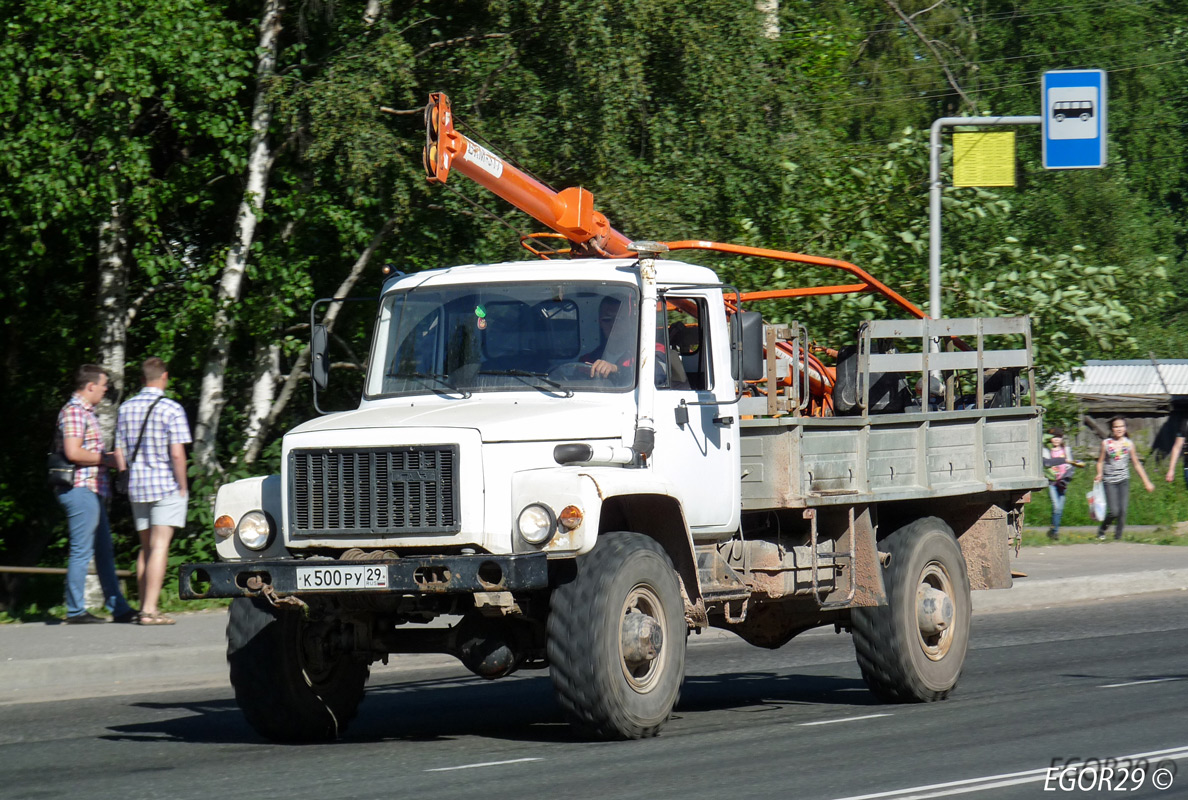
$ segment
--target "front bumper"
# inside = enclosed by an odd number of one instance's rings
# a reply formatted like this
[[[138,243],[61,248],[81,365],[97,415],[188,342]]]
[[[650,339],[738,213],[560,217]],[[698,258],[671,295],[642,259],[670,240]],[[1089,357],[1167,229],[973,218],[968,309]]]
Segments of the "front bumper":
[[[462,594],[479,592],[540,590],[548,586],[547,556],[544,552],[512,555],[488,555],[419,556],[373,561],[346,561],[326,559],[295,559],[197,564],[183,564],[180,569],[179,594],[182,599],[261,597],[269,586],[276,596],[304,594],[417,595]],[[298,589],[298,568],[379,567],[387,571],[386,585],[379,588],[339,588],[328,591],[304,590]]]

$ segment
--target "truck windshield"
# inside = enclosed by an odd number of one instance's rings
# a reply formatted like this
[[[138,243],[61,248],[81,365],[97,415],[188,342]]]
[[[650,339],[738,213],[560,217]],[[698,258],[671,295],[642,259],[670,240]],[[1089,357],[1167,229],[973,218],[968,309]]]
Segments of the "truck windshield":
[[[382,299],[367,389],[368,398],[433,393],[444,395],[533,389],[552,394],[628,391],[634,387],[638,349],[639,299],[635,286],[600,282],[533,282],[420,287],[387,295]]]

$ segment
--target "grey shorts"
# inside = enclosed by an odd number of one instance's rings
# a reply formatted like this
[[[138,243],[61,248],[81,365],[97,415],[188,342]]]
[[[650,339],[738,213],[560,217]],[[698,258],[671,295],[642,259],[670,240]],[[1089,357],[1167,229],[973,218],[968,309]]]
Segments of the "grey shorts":
[[[161,499],[151,502],[135,502],[131,503],[135,529],[139,531],[147,530],[152,526],[170,526],[181,529],[186,523],[188,495],[182,495],[177,491]]]

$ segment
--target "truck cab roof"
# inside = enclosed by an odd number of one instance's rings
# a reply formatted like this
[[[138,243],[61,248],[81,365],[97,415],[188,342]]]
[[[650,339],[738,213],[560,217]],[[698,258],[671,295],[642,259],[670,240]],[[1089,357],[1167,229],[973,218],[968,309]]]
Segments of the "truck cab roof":
[[[467,264],[394,277],[384,284],[384,292],[415,287],[492,282],[558,280],[602,280],[634,283],[637,258],[583,258],[579,259],[542,261],[538,259],[486,264]],[[715,272],[708,268],[678,261],[658,259],[655,262],[659,284],[718,284],[719,279]]]

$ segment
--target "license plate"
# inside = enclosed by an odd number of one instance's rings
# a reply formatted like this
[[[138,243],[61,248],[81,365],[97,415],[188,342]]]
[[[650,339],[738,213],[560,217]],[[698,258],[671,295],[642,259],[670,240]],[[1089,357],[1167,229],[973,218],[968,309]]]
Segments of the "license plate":
[[[327,566],[325,567],[298,567],[296,573],[298,591],[318,591],[364,589],[386,589],[388,585],[387,566]]]

